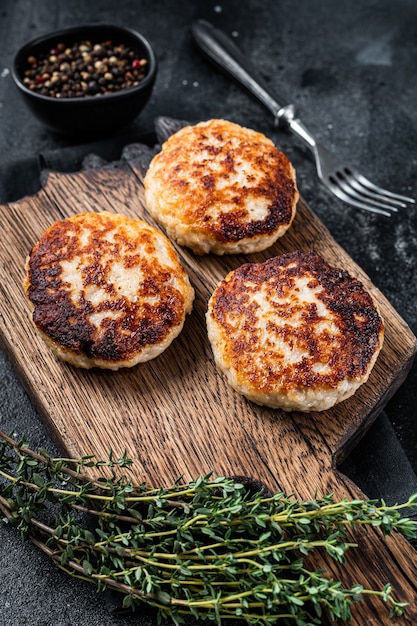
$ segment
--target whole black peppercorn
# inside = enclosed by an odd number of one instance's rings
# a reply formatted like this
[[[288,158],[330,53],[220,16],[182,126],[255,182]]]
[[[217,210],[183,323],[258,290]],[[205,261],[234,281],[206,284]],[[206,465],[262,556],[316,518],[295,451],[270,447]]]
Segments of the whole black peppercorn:
[[[147,60],[141,57],[133,50],[121,43],[115,45],[110,40],[103,42],[95,43],[88,40],[74,43],[70,48],[60,41],[45,54],[31,55],[27,60],[27,67],[24,73],[23,80],[29,89],[47,96],[61,98],[98,96],[128,88],[139,83],[147,75]]]

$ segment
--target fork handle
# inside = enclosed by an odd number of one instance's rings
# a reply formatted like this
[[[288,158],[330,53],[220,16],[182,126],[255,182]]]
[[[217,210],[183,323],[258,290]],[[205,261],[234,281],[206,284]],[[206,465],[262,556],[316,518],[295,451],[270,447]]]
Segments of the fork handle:
[[[312,152],[316,154],[317,144],[315,138],[295,114],[295,108],[293,104],[285,103],[285,99],[272,94],[269,86],[255,70],[248,61],[246,57],[233,42],[229,37],[205,20],[199,20],[191,26],[192,35],[202,51],[221,69],[247,89],[273,113],[275,126],[284,126],[306,145]]]
[[[273,114],[276,125],[289,125],[294,116],[294,107],[283,98],[272,96],[268,85],[249,63],[246,56],[242,53],[229,37],[205,20],[199,20],[192,25],[191,30],[194,39],[202,51],[221,69],[241,84],[259,100],[263,103],[266,108]]]

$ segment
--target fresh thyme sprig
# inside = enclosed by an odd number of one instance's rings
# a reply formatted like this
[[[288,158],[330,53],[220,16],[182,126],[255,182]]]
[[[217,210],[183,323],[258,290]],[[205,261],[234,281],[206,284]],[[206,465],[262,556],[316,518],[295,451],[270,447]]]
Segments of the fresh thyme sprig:
[[[405,603],[396,601],[389,583],[381,590],[365,589],[359,584],[345,590],[341,583],[308,566],[315,550],[325,550],[333,558],[343,563],[347,551],[355,545],[347,541],[348,531],[356,526],[370,525],[379,527],[384,535],[397,532],[409,537],[416,537],[417,522],[401,517],[401,509],[417,506],[417,493],[404,504],[391,506],[371,500],[335,500],[332,495],[301,502],[291,495],[257,493],[240,483],[224,477],[204,476],[185,484],[180,481],[168,488],[150,489],[145,484],[135,485],[124,475],[119,475],[120,468],[129,469],[132,461],[125,456],[115,460],[111,451],[107,461],[97,461],[90,455],[79,460],[52,458],[44,449],[34,453],[23,441],[16,441],[0,431],[0,508],[6,521],[20,530],[23,539],[30,539],[67,573],[96,584],[99,590],[112,588],[124,593],[123,607],[134,609],[142,602],[157,607],[159,619],[169,617],[178,625],[186,614],[214,620],[219,624],[227,618],[240,618],[250,624],[294,624],[301,626],[319,625],[324,611],[331,620],[350,620],[352,604],[367,595],[376,595],[388,604],[390,616],[403,614]],[[93,467],[105,469],[110,475],[97,480],[88,480],[82,470]]]

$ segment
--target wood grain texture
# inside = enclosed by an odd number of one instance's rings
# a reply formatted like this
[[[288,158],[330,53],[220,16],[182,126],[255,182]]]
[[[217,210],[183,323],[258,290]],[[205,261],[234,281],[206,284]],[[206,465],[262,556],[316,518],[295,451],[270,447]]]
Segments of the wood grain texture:
[[[317,488],[320,496],[332,490],[338,498],[362,496],[357,487],[337,471],[337,463],[371,424],[406,376],[417,349],[415,336],[383,295],[337,243],[301,198],[292,229],[268,251],[248,256],[198,257],[184,249],[177,248],[197,294],[193,312],[187,319],[182,333],[161,356],[150,362],[123,371],[78,370],[55,359],[32,327],[22,288],[25,258],[44,230],[55,221],[85,211],[111,210],[152,222],[144,206],[140,167],[133,161],[109,167],[68,174],[50,173],[44,186],[36,195],[0,208],[0,226],[3,237],[1,249],[0,318],[1,341],[22,381],[60,448],[72,457],[92,453],[105,458],[110,447],[119,456],[125,448],[134,461],[134,480],[155,485],[167,485],[181,475],[187,480],[212,470],[219,475],[244,475],[261,481],[272,489],[281,489],[309,499]],[[329,262],[344,268],[361,279],[377,300],[386,325],[385,342],[370,378],[352,398],[324,413],[292,414],[256,406],[235,393],[215,367],[206,333],[205,316],[208,300],[216,284],[231,270],[248,261],[258,261],[296,249],[314,249]],[[394,585],[398,599],[410,602],[408,617],[396,620],[396,624],[417,624],[416,553],[407,541],[398,537],[384,541],[378,532],[372,529],[355,537],[360,546],[343,568],[323,557],[324,566],[347,585],[356,582],[380,588],[388,581]],[[368,599],[354,608],[354,624],[388,624],[386,608],[378,601]]]

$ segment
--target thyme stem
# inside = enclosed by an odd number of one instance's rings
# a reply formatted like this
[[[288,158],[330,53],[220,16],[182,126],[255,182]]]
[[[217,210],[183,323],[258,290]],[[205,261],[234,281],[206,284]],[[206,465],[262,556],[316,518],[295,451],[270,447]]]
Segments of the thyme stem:
[[[208,475],[185,484],[178,482],[167,488],[148,488],[145,484],[135,485],[124,475],[116,477],[116,469],[129,468],[131,461],[124,456],[115,461],[111,452],[107,461],[95,460],[90,456],[81,459],[53,458],[46,452],[33,452],[23,441],[17,442],[0,431],[0,509],[6,522],[19,529],[23,538],[31,541],[66,573],[96,585],[99,591],[109,587],[122,593],[124,606],[133,610],[142,602],[156,607],[161,618],[170,616],[177,626],[185,615],[213,619],[219,624],[223,619],[240,618],[248,624],[270,626],[279,620],[281,624],[320,625],[323,610],[333,620],[350,620],[352,605],[366,596],[375,596],[388,604],[390,615],[401,615],[406,604],[396,600],[389,585],[379,590],[365,589],[359,584],[346,589],[319,569],[311,569],[314,555],[324,551],[342,564],[346,559],[346,553],[357,545],[347,540],[347,530],[368,525],[379,527],[384,536],[397,532],[409,537],[416,536],[417,522],[400,516],[400,511],[417,505],[417,495],[411,496],[407,502],[392,506],[368,500],[335,501],[331,493],[320,499],[299,502],[293,495],[278,493],[267,497],[227,478]],[[92,467],[109,469],[111,476],[91,481],[83,472]]]

